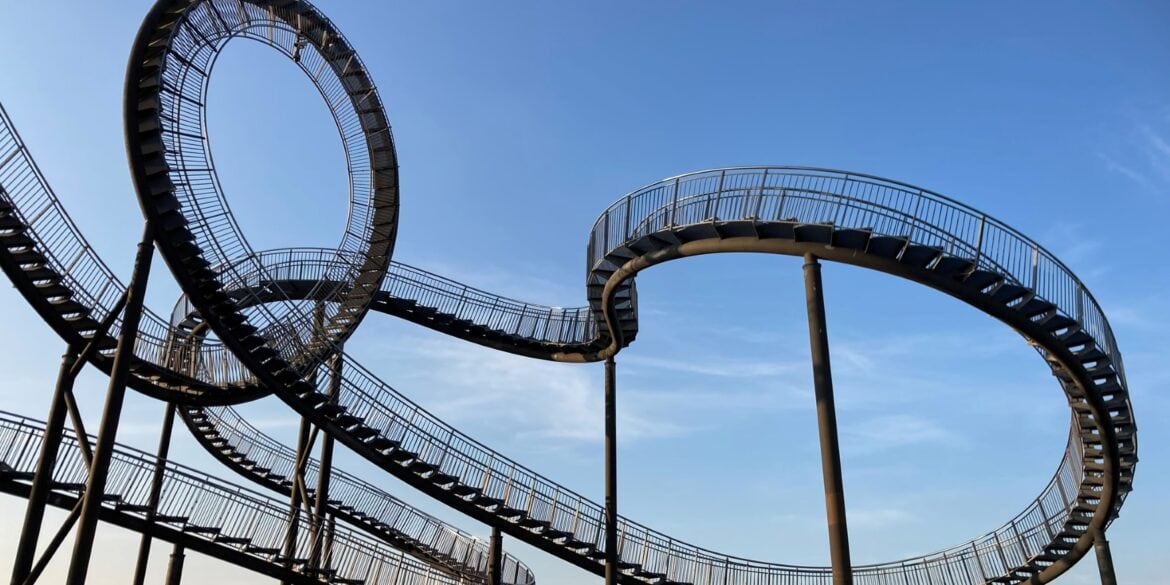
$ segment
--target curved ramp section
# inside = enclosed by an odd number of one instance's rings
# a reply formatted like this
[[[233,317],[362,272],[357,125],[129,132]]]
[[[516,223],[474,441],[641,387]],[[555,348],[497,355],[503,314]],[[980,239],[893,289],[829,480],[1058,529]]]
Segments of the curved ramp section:
[[[341,527],[333,527],[327,536],[332,539],[332,551],[325,568],[309,572],[297,571],[320,547],[307,530],[299,531],[292,556],[283,555],[289,511],[288,504],[230,484],[173,462],[164,462],[164,488],[155,519],[157,537],[291,583],[318,584],[323,582],[352,585],[437,583],[455,585],[461,581],[370,538]],[[119,445],[115,452],[102,519],[130,529],[139,531],[151,524],[146,515],[150,478],[159,460],[146,453]],[[0,413],[0,490],[17,495],[26,496],[44,431],[43,423],[7,413]],[[87,473],[75,436],[67,432],[56,468],[51,503],[62,508],[72,508],[84,486]],[[299,510],[300,520],[307,526],[310,518]],[[518,576],[505,574],[505,579]]]
[[[108,374],[121,323],[119,300],[127,288],[86,241],[38,169],[4,110],[0,105],[0,264],[23,296],[67,343],[79,346],[95,340],[100,350],[91,357],[92,364]],[[130,386],[147,395],[188,405],[213,404],[245,402],[268,393],[223,345],[207,343],[197,347],[183,341],[190,331],[173,329],[167,320],[149,311],[143,315]],[[352,479],[355,486],[336,495],[347,498],[329,506],[338,516],[404,550],[472,580],[482,580],[487,557],[486,544],[472,540],[465,534],[406,505],[389,495],[336,470],[342,484]],[[196,432],[198,441],[231,469],[270,488],[285,492],[275,473],[262,472],[247,456],[251,445],[271,442],[260,434],[243,434],[228,424],[221,429]],[[521,585],[535,582],[529,569],[508,554],[504,565]],[[222,438],[252,437],[263,439],[240,440],[238,452]],[[386,515],[401,510],[390,523]],[[105,320],[113,324],[108,330],[100,326]],[[189,416],[188,427],[197,428]],[[196,424],[204,426],[207,417]]]
[[[386,272],[397,231],[398,201],[397,159],[391,130],[376,89],[359,57],[335,26],[310,3],[263,0],[172,0],[157,2],[145,18],[134,43],[127,73],[125,130],[132,174],[144,212],[154,227],[155,243],[174,272],[185,274],[189,285],[199,289],[200,312],[218,333],[231,328],[232,334],[222,337],[237,355],[247,355],[290,380],[318,366],[357,327]],[[251,39],[276,50],[297,65],[317,88],[332,113],[344,145],[350,171],[350,222],[337,254],[344,269],[320,285],[329,289],[320,316],[290,302],[260,311],[245,311],[225,291],[242,294],[249,289],[239,275],[264,271],[231,214],[216,175],[205,124],[207,88],[215,62],[226,44],[236,39]],[[314,333],[309,339],[281,334],[289,327]]]
[[[333,515],[378,537],[414,556],[475,582],[482,581],[487,571],[488,548],[487,543],[414,508],[368,482],[333,467],[330,477],[328,508]],[[200,443],[219,460],[233,470],[271,490],[291,495],[296,456],[294,450],[268,437],[252,426],[230,407],[187,407],[182,413],[183,420]],[[529,568],[506,551],[502,559],[502,573],[510,576],[509,584],[530,585],[536,581]],[[306,485],[317,485],[319,466],[317,460],[309,458],[304,475]],[[311,497],[315,490],[309,487],[308,491]]]
[[[1080,283],[1044,249],[992,219],[935,194],[875,178],[821,170],[771,168],[724,170],[673,179],[624,197],[601,218],[591,239],[590,310],[611,334],[598,333],[597,338],[612,340],[604,351],[587,354],[568,344],[549,358],[591,360],[629,341],[636,328],[622,321],[636,315],[631,277],[639,270],[661,261],[702,253],[745,250],[799,255],[811,251],[825,258],[873,268],[935,286],[1001,319],[1034,341],[1070,397],[1075,414],[1073,447],[1067,453],[1057,478],[1025,512],[986,538],[962,544],[939,555],[856,569],[854,574],[883,579],[918,578],[933,571],[965,575],[968,581],[1052,579],[1085,553],[1090,526],[1110,521],[1130,484],[1136,448],[1123,375],[1112,364],[1116,346],[1095,302]],[[589,569],[601,572],[601,507],[482,446],[419,408],[347,358],[339,404],[299,380],[277,391],[286,402],[385,469],[459,509]],[[825,569],[750,562],[705,551],[628,522],[622,525],[622,556],[627,577],[646,581],[702,582],[767,573],[775,578],[814,579]],[[450,328],[436,321],[436,328],[459,336],[466,323]],[[1067,310],[1069,299],[1079,299],[1079,312]],[[1020,275],[1025,266],[1033,276],[1026,283]],[[973,234],[964,222],[977,217]]]
[[[37,168],[4,109],[0,105],[0,266],[32,307],[68,343],[80,348],[91,341],[98,347],[90,362],[108,374],[121,325],[120,303],[127,288],[87,242]],[[172,358],[174,338],[169,321],[148,311],[142,318],[130,380],[131,387],[156,398],[186,403],[221,404],[247,401],[268,393],[234,355],[219,346],[200,347],[201,355],[188,355],[185,362],[203,365],[197,374]],[[113,324],[106,330],[101,326],[106,320]]]

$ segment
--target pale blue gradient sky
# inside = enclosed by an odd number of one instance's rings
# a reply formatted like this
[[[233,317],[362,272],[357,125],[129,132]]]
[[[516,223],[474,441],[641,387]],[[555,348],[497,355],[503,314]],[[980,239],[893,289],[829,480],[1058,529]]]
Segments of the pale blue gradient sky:
[[[1154,2],[1073,7],[1065,3],[776,3],[703,5],[698,3],[365,3],[322,0],[319,4],[358,49],[379,86],[399,143],[403,209],[396,259],[534,302],[572,306],[584,303],[581,263],[587,231],[598,213],[622,194],[664,176],[727,164],[803,164],[874,173],[944,192],[1002,219],[1048,246],[1084,279],[1110,316],[1126,360],[1140,432],[1141,458],[1135,491],[1109,534],[1122,583],[1165,584],[1154,559],[1168,553],[1161,528],[1170,524],[1168,356],[1165,245],[1170,185],[1170,7]],[[795,563],[828,562],[798,260],[777,257],[723,256],[667,265],[639,277],[642,333],[619,358],[621,511],[637,521],[699,545],[747,557]],[[857,269],[829,264],[825,272],[854,560],[864,564],[932,551],[991,530],[1023,508],[1049,479],[1064,447],[1068,413],[1058,387],[1034,352],[1005,326],[931,290]],[[0,3],[0,98],[77,223],[114,268],[127,275],[141,216],[127,175],[121,135],[121,83],[128,47],[149,2],[83,2]],[[601,367],[556,365],[505,355],[372,314],[347,348],[395,387],[488,444],[592,498],[601,496]],[[325,107],[296,69],[257,45],[239,42],[225,52],[212,84],[210,131],[225,190],[255,248],[336,244],[345,221],[344,161]],[[0,408],[43,418],[62,344],[10,287],[0,287]],[[103,527],[94,582],[126,582],[131,572],[135,535]],[[488,529],[427,499],[345,452],[338,464],[479,535]],[[120,440],[153,449],[161,404],[132,395]],[[543,583],[596,583],[601,580],[521,544],[514,547]],[[268,582],[260,577],[193,554],[187,570],[188,581]],[[259,425],[286,439],[296,430],[292,414],[271,400],[245,407]],[[237,481],[180,432],[175,458]],[[152,307],[169,310],[177,290],[160,263],[150,289]],[[96,419],[105,380],[90,372],[78,385],[84,408]],[[1060,582],[1095,583],[1095,563],[1089,558]],[[3,495],[0,517],[20,518],[23,502]],[[0,559],[12,559],[15,534],[0,535]],[[161,572],[166,554],[160,545],[152,568]],[[60,579],[65,563],[57,561],[47,579]]]

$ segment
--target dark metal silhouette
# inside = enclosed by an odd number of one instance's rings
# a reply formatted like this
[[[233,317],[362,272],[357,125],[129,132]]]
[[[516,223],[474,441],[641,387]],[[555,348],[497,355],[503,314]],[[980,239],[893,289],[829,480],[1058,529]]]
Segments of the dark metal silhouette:
[[[605,575],[606,585],[616,584],[620,570],[618,550],[617,476],[617,452],[616,409],[616,366],[614,358],[610,356],[605,361],[604,403],[605,437],[604,472],[605,486]]]
[[[99,516],[106,490],[106,484],[127,385],[131,360],[134,353],[154,251],[154,226],[147,223],[138,249],[126,298],[122,329],[118,340],[108,387],[106,401],[85,489],[80,498],[80,511],[75,537],[74,549],[66,581],[67,585],[85,585]]]
[[[833,585],[852,585],[853,580],[850,556],[845,499],[832,379],[832,375],[820,264],[816,256],[810,253],[804,256],[804,277],[813,374],[826,506]]]
[[[155,514],[161,494],[165,470],[161,462],[167,461],[176,413],[176,403],[167,403],[164,415],[157,452],[157,457],[160,464],[156,465],[151,482],[150,493],[148,499],[147,522],[155,522]],[[132,585],[144,585],[153,536],[150,531],[145,531],[141,537]]]
[[[389,473],[459,511],[574,564],[620,583],[720,585],[745,581],[826,581],[829,569],[746,560],[680,542],[616,515],[616,473],[607,474],[606,504],[598,505],[471,439],[419,407],[340,351],[341,344],[371,308],[477,343],[545,360],[607,362],[607,470],[615,471],[614,358],[638,333],[635,275],[662,262],[708,253],[753,252],[806,256],[862,266],[931,286],[999,319],[1028,338],[1052,370],[1073,411],[1069,446],[1052,480],[1020,514],[986,535],[930,555],[851,569],[858,582],[1049,582],[1094,548],[1109,553],[1103,533],[1131,488],[1136,459],[1136,430],[1117,344],[1100,307],[1074,274],[1043,247],[997,220],[937,193],[878,177],[822,169],[771,167],[719,169],[665,179],[622,197],[601,215],[588,238],[587,307],[568,309],[521,303],[390,261],[397,224],[397,166],[389,125],[369,76],[349,44],[310,3],[257,0],[160,1],[146,17],[133,49],[125,95],[127,142],[135,185],[159,249],[187,296],[168,320],[130,305],[123,323],[115,322],[127,289],[91,249],[50,190],[3,113],[0,146],[0,264],[24,297],[71,347],[97,347],[82,359],[111,374],[111,392],[96,451],[83,497],[49,489],[52,505],[85,503],[69,517],[91,536],[98,516],[293,583],[371,573],[353,560],[366,546],[335,525],[335,518],[421,555],[444,575],[487,574],[483,550],[455,531],[426,536],[383,515],[392,497],[333,468],[325,453],[316,465],[309,456],[310,433],[340,442]],[[248,249],[220,193],[205,136],[184,129],[201,126],[206,80],[216,53],[229,38],[250,38],[282,51],[309,75],[329,103],[351,159],[351,223],[338,250],[259,252]],[[100,489],[110,463],[128,464],[111,455],[120,396],[126,387],[180,405],[181,418],[205,447],[234,471],[283,496],[285,502],[222,503],[240,517],[275,512],[277,528],[248,535],[252,551],[208,537],[199,523],[193,532],[146,520],[149,501],[121,508],[102,499],[126,494]],[[312,425],[295,451],[266,437],[225,406],[272,393]],[[29,495],[36,478],[30,461],[5,462],[2,489]],[[89,551],[79,544],[70,579],[83,578]],[[84,434],[69,391],[60,395],[79,433]],[[184,476],[169,469],[160,494],[164,508],[172,495],[169,478]],[[315,378],[322,366],[340,373],[323,389]],[[530,573],[513,563],[512,581],[532,582]],[[834,549],[846,542],[842,507],[840,530]],[[118,351],[135,338],[139,351]]]

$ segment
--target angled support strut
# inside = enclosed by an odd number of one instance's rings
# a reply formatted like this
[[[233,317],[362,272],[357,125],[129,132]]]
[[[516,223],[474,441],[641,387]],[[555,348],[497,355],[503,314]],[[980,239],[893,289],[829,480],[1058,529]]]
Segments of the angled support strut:
[[[83,585],[86,581],[96,530],[112,457],[134,351],[154,249],[153,230],[148,222],[139,245],[127,294],[125,312],[111,371],[107,396],[86,488],[81,499],[81,511],[79,516],[73,555],[66,581],[67,585]]]
[[[831,371],[831,367],[820,265],[818,259],[813,254],[805,254],[803,265],[811,351],[826,503],[833,585],[853,585],[850,557],[846,513]]]
[[[614,359],[611,355],[605,362],[605,548],[605,585],[615,585],[618,579],[619,564],[617,525],[616,408],[616,367]]]

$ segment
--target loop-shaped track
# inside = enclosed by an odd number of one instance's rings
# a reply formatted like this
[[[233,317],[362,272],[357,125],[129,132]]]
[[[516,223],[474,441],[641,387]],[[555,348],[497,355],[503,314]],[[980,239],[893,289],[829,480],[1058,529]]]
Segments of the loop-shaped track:
[[[126,137],[133,177],[142,207],[155,228],[156,243],[173,270],[201,289],[200,301],[216,300],[199,306],[208,321],[237,330],[228,339],[237,352],[249,351],[264,357],[272,371],[306,371],[318,365],[358,325],[387,270],[397,229],[398,201],[397,159],[390,127],[376,89],[358,55],[331,22],[308,2],[248,0],[172,0],[158,2],[146,16],[133,47],[126,80]],[[206,125],[206,96],[213,67],[224,46],[234,38],[254,39],[286,55],[304,71],[326,101],[341,136],[350,170],[350,211],[348,225],[337,255],[339,271],[323,282],[322,315],[313,315],[300,305],[285,303],[246,313],[222,292],[228,289],[238,295],[248,290],[240,275],[265,271],[234,220],[215,172]],[[310,337],[284,334],[292,324],[314,334]]]
[[[189,180],[187,154],[201,152],[163,115],[181,110],[200,84],[174,72],[209,71],[211,62],[196,37],[248,30],[287,34],[290,57],[306,34],[361,116],[359,93],[376,95],[348,45],[329,44],[320,27],[303,29],[306,2],[213,0],[201,3],[161,2],[149,15],[137,42],[127,88],[127,138],[144,211],[154,226],[158,244],[194,308],[239,359],[217,357],[218,344],[190,344],[189,306],[174,328],[165,322],[152,351],[140,352],[132,385],[147,393],[192,404],[240,401],[270,390],[301,414],[374,463],[441,501],[586,569],[600,573],[604,556],[602,507],[483,446],[426,412],[344,355],[338,393],[330,398],[307,378],[372,306],[458,337],[534,357],[566,361],[591,361],[615,354],[637,333],[636,273],[655,264],[692,255],[747,251],[819,257],[879,270],[931,286],[966,302],[1011,326],[1035,346],[1065,391],[1073,414],[1069,448],[1053,480],[1021,514],[987,535],[928,556],[854,568],[857,583],[954,582],[1049,582],[1086,553],[1094,530],[1112,521],[1131,486],[1136,456],[1136,431],[1116,342],[1099,306],[1072,272],[1038,244],[993,218],[940,195],[901,183],[840,171],[779,167],[722,169],[667,179],[626,195],[603,213],[590,235],[587,280],[589,308],[567,310],[508,301],[408,267],[377,291],[392,246],[395,224],[371,220],[365,251],[342,250],[331,261],[341,268],[331,277],[327,260],[311,294],[280,282],[242,242],[225,207],[222,215],[201,212],[220,192]],[[116,303],[119,287],[57,205],[4,118],[6,134],[0,136],[0,262],[35,308],[71,343],[85,342]],[[694,547],[624,519],[619,523],[622,581],[659,583],[828,582],[828,569],[745,560]],[[290,300],[307,295],[332,307],[325,325],[317,325]],[[225,418],[188,410],[188,423],[204,434],[227,428]],[[373,190],[393,189],[393,203],[374,197],[373,209],[396,210],[397,181],[374,173]],[[312,334],[283,336],[291,345],[273,344],[271,326]],[[377,123],[371,136],[393,151],[388,127]],[[252,429],[224,441],[245,447],[259,435]],[[191,53],[171,50],[176,40],[198,47]],[[175,361],[175,347],[199,347]],[[245,465],[235,465],[237,472],[264,475]],[[178,55],[203,56],[204,60],[184,63]],[[278,23],[250,30],[253,22]],[[369,251],[382,244],[385,257]],[[349,252],[363,258],[357,269]]]

